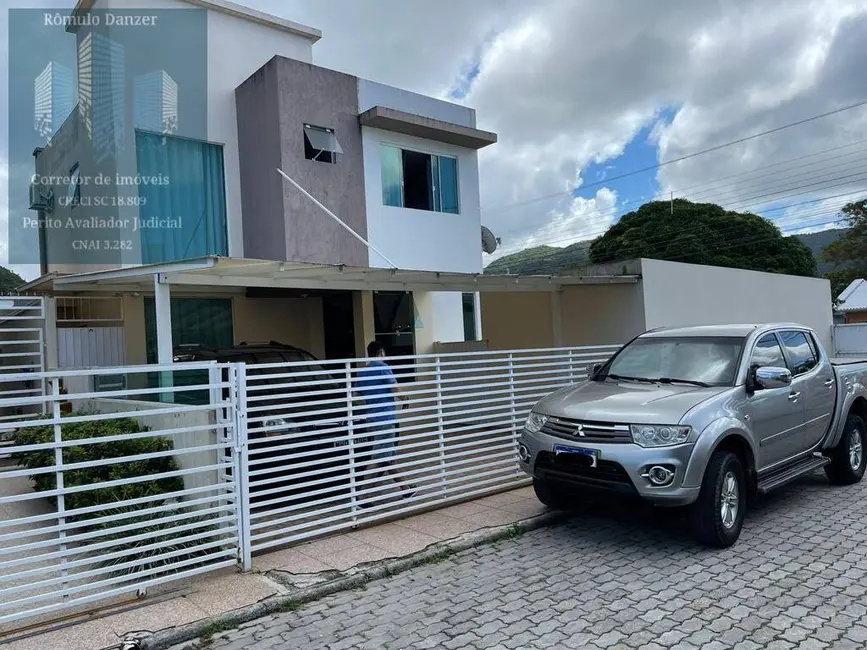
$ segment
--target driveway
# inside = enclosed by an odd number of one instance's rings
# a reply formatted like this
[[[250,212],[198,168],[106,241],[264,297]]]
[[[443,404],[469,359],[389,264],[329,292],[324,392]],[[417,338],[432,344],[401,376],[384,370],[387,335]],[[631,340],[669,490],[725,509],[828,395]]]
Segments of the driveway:
[[[639,507],[595,507],[578,513],[566,524],[534,531],[450,557],[368,585],[366,589],[338,594],[289,612],[254,621],[240,629],[216,636],[208,647],[217,650],[276,650],[280,648],[523,648],[532,647],[685,649],[867,648],[867,515],[867,482],[848,488],[831,488],[819,473],[755,504],[739,543],[731,549],[710,552],[691,543],[680,513]]]

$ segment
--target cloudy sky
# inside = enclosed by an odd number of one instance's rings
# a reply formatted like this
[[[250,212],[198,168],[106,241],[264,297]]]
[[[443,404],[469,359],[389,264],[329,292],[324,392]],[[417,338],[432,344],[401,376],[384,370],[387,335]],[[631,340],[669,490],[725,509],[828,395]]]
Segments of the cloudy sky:
[[[675,163],[654,167],[690,154],[804,120],[867,100],[864,71],[867,36],[867,0],[439,0],[245,0],[243,4],[322,29],[324,38],[313,47],[315,63],[407,89],[465,103],[477,109],[479,127],[498,132],[500,141],[481,153],[482,221],[502,239],[505,253],[539,244],[564,245],[600,234],[622,214],[655,197],[678,196],[766,214],[788,232],[829,227],[842,203],[867,195],[867,106],[850,109]],[[4,219],[5,159],[0,161],[0,219]],[[72,2],[33,2],[29,6],[71,7]],[[31,278],[35,270],[18,268]]]

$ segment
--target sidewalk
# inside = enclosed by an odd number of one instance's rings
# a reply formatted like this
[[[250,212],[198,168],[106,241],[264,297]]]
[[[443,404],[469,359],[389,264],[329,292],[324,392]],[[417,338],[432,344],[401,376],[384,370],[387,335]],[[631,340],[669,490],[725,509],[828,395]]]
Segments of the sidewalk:
[[[0,636],[0,646],[9,650],[43,650],[47,648],[62,648],[66,650],[97,650],[121,647],[124,640],[198,622],[253,605],[271,597],[288,594],[293,587],[302,587],[333,578],[362,564],[409,555],[420,551],[433,544],[489,527],[508,525],[540,514],[546,510],[536,499],[531,487],[524,487],[375,526],[320,539],[254,558],[252,572],[245,574],[230,570],[183,582],[175,583],[136,602],[127,602],[112,609],[99,611],[84,621],[80,619],[19,632],[11,636]]]

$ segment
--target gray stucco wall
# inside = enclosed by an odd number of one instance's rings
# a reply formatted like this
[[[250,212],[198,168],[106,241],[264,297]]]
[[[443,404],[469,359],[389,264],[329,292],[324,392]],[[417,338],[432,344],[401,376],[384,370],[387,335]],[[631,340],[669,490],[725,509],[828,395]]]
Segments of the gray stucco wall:
[[[365,247],[314,204],[278,175],[275,168],[279,167],[362,236],[367,237],[361,129],[358,123],[358,80],[354,77],[283,57],[274,57],[236,90],[241,172],[244,256],[254,258],[366,266],[369,258]],[[304,154],[304,124],[334,129],[343,151],[336,164],[307,160]]]

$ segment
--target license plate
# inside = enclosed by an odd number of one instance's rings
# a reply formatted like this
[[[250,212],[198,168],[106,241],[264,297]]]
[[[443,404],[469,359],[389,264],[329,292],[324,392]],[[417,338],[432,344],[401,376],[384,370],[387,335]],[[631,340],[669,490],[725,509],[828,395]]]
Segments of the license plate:
[[[589,461],[589,466],[594,469],[597,465],[598,452],[597,450],[561,445],[555,445],[554,450],[555,457],[567,454],[573,455],[571,454],[588,457]]]

